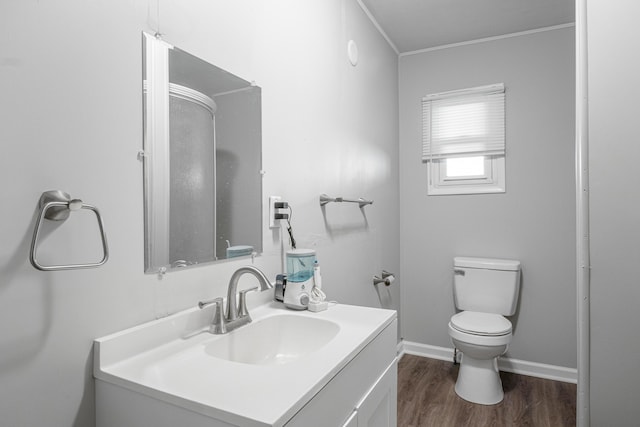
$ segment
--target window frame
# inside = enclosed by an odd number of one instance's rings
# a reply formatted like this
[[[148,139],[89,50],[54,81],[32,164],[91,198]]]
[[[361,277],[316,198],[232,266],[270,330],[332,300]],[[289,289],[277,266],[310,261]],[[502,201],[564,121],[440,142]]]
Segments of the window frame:
[[[502,193],[506,192],[505,167],[505,156],[485,156],[485,177],[471,177],[467,176],[451,177],[445,177],[443,169],[447,168],[443,165],[448,158],[436,159],[427,162],[428,184],[427,191],[427,195],[483,194]]]
[[[506,120],[504,83],[496,84],[427,95],[423,99],[423,145],[422,160],[427,166],[428,183],[427,195],[476,194],[505,193],[506,189],[505,169],[506,157],[504,125]],[[443,145],[441,134],[431,134],[435,126],[447,126],[451,123],[468,130],[467,117],[473,121],[480,117],[486,129],[492,129],[475,141],[472,149],[463,139],[468,137],[462,133],[458,136],[453,136],[453,144],[458,144],[462,137],[463,145]],[[450,117],[443,123],[441,114],[434,120],[434,111],[438,113],[451,105],[458,105],[462,106],[477,102],[478,98],[487,100],[493,106],[490,114],[470,116],[459,115]],[[472,176],[466,175],[453,176],[447,175],[447,160],[454,158],[471,158],[484,156],[484,174]]]

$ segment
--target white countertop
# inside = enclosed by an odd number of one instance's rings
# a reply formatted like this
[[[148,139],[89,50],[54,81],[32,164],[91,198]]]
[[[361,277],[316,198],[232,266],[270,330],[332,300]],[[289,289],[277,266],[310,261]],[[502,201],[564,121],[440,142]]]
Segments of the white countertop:
[[[191,309],[95,340],[94,359],[94,374],[96,378],[232,424],[246,426],[281,426],[293,416],[379,333],[396,318],[396,311],[338,304],[320,313],[288,310],[279,303],[273,302],[250,310],[254,322],[277,315],[316,317],[337,323],[341,329],[328,344],[315,351],[289,363],[272,365],[256,365],[234,362],[210,356],[204,351],[205,347],[221,337],[207,332],[213,309]]]

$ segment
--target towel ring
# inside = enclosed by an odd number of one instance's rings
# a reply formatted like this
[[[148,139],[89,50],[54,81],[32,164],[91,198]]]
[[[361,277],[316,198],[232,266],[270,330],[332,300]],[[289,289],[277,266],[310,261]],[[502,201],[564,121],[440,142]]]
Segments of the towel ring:
[[[39,201],[40,211],[36,223],[32,240],[30,252],[30,263],[37,269],[43,271],[55,271],[98,267],[106,263],[109,256],[107,241],[103,223],[101,216],[97,208],[91,205],[83,203],[81,199],[71,199],[68,193],[57,190],[43,192]],[[55,221],[65,221],[69,216],[71,211],[76,211],[81,209],[88,209],[95,213],[99,228],[102,240],[103,258],[99,261],[95,263],[56,265],[45,266],[39,263],[36,256],[38,239],[42,223],[44,219]]]

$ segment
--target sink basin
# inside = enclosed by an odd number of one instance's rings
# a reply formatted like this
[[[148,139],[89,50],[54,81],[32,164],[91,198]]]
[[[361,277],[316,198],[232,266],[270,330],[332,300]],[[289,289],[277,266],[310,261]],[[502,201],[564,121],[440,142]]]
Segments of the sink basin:
[[[98,425],[119,427],[145,425],[172,426],[205,426],[282,427],[297,414],[346,367],[359,360],[381,365],[396,354],[395,311],[337,304],[322,312],[292,311],[276,301],[251,308],[252,322],[225,335],[214,335],[207,332],[214,314],[213,305],[202,309],[196,307],[97,339],[94,345],[94,373],[99,403],[97,413],[108,421]],[[371,353],[364,360],[361,352],[384,331],[392,331],[384,335],[385,351]],[[337,383],[339,390],[352,390],[351,379],[348,384]],[[353,374],[359,377],[368,375],[368,368]],[[177,421],[176,411],[190,421]]]
[[[256,365],[280,365],[292,362],[323,347],[337,335],[340,329],[339,325],[331,321],[322,319],[289,315],[275,315],[249,324],[205,345],[205,352],[209,355],[217,358],[235,362]]]

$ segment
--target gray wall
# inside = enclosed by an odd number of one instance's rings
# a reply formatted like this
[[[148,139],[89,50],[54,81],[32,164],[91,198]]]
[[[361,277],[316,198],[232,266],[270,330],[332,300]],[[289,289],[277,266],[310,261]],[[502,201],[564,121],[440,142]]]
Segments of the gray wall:
[[[573,27],[400,57],[400,192],[402,300],[403,336],[405,340],[441,347],[452,347],[447,332],[447,322],[455,310],[452,297],[452,259],[456,255],[511,258],[522,261],[523,279],[518,313],[514,317],[514,338],[506,356],[528,361],[575,368],[576,362],[574,150],[574,44]],[[506,85],[506,194],[426,196],[426,167],[421,161],[421,97],[426,94],[502,82]]]
[[[640,181],[637,176],[640,147],[637,129],[640,88],[637,83],[640,72],[640,29],[636,21],[640,13],[640,5],[636,2],[618,0],[607,2],[588,1],[588,44],[589,136],[591,259],[591,426],[615,425],[620,426],[638,425],[640,414],[638,399],[640,340],[638,330],[640,323],[640,312],[637,307],[640,300],[640,289],[637,270],[640,257]]]
[[[3,0],[0,4],[0,147],[0,177],[3,205],[0,217],[0,424],[10,426],[93,426],[92,339],[195,305],[200,300],[224,295],[231,272],[247,261],[234,260],[157,276],[143,274],[143,203],[142,164],[135,158],[142,145],[142,31],[156,31],[156,0],[114,1],[61,0],[54,2]],[[167,41],[249,81],[254,80],[263,88],[263,200],[270,194],[281,195],[294,206],[293,226],[301,247],[316,247],[322,266],[326,294],[339,302],[378,306],[382,303],[370,279],[383,268],[398,272],[398,163],[397,57],[353,0],[326,0],[310,2],[295,0],[209,0],[185,2],[160,1],[161,30]],[[42,191],[58,188],[97,206],[105,219],[111,253],[108,263],[100,269],[46,273],[34,270],[27,259],[36,205]],[[69,232],[51,255],[59,261],[74,261],[86,251],[95,224],[78,221],[57,229],[51,238]],[[271,278],[281,271],[281,235],[264,227],[265,254],[255,261]],[[369,197],[376,201],[362,213],[352,205],[330,205],[324,217],[317,199],[324,192],[338,196]],[[351,67],[346,54],[348,39],[356,39],[360,50],[360,65]],[[384,304],[398,307],[397,287],[392,288]]]

